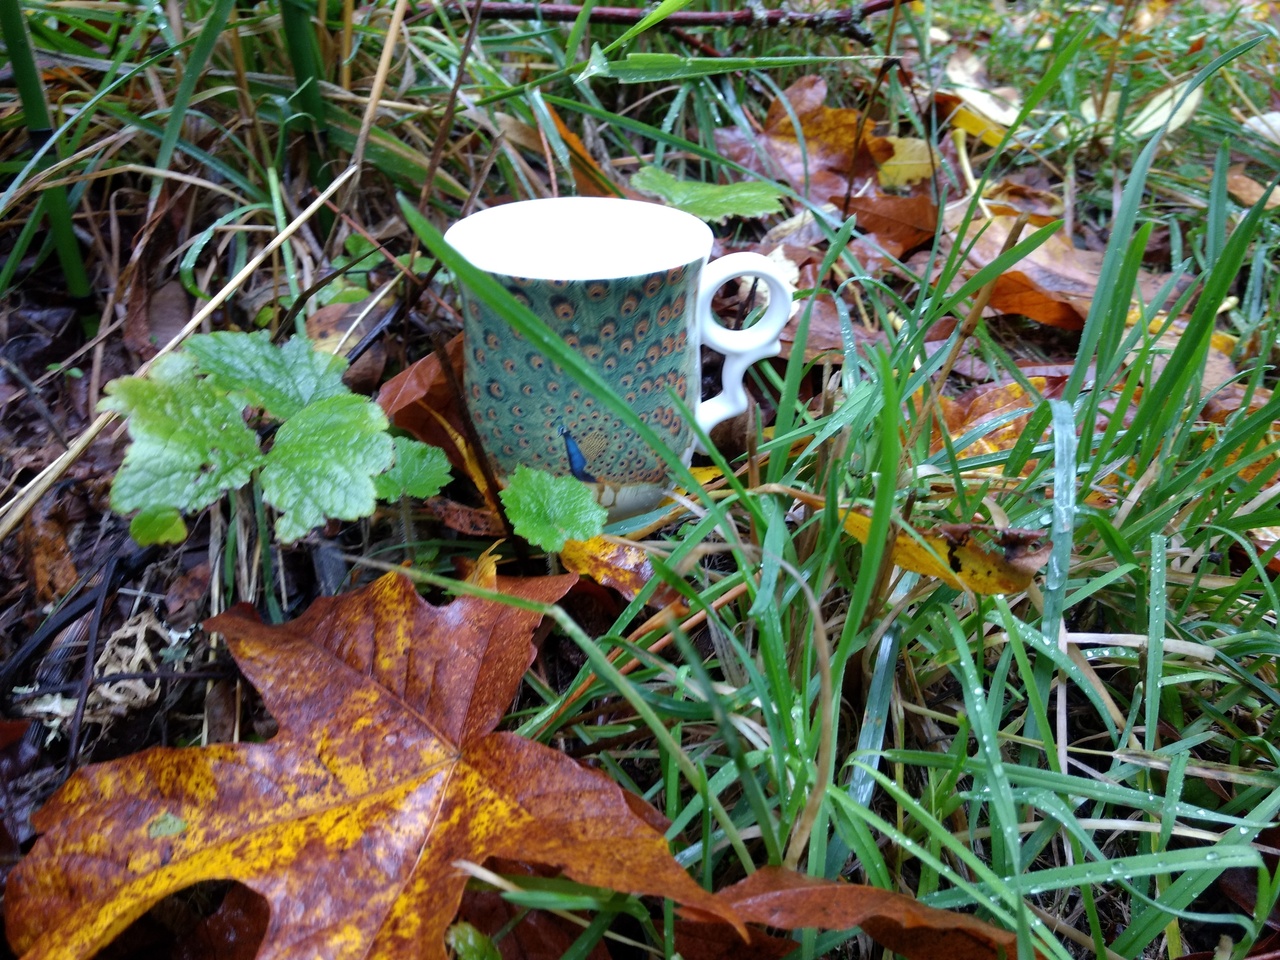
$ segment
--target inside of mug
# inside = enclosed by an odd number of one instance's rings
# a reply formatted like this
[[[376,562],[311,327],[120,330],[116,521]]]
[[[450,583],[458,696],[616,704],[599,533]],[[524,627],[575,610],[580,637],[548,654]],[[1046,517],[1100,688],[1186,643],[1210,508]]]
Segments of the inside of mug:
[[[637,276],[678,267],[710,256],[713,236],[704,222],[686,213],[654,203],[609,198],[553,198],[505,204],[476,213],[454,224],[445,235],[446,240],[475,266],[490,273],[550,280],[587,280]]]

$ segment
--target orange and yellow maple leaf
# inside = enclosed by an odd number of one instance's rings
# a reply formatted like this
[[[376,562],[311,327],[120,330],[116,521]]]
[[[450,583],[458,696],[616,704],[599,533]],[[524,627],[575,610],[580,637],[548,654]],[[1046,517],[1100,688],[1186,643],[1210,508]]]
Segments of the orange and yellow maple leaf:
[[[302,618],[279,627],[262,625],[251,609],[240,607],[211,621],[279,724],[279,734],[267,743],[153,750],[77,772],[33,819],[43,836],[9,878],[5,901],[7,935],[16,951],[28,959],[92,956],[164,896],[206,879],[237,880],[267,899],[271,916],[259,958],[446,957],[443,936],[458,907],[467,877],[452,864],[495,856],[546,863],[585,883],[674,899],[738,923],[734,914],[681,871],[661,834],[614,782],[554,750],[496,728],[534,655],[530,640],[542,614],[487,600],[463,597],[439,608],[422,602],[407,579],[390,574],[365,589],[317,602]],[[577,579],[573,575],[522,580],[497,578],[498,590],[547,604],[560,599]]]

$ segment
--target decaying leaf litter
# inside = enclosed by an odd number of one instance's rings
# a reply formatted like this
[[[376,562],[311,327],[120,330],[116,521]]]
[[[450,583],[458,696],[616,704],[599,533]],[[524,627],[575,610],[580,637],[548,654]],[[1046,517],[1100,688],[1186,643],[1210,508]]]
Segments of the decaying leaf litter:
[[[200,880],[241,880],[270,906],[233,885],[218,910],[178,894],[180,942],[257,942],[271,955],[405,943],[438,956],[468,874],[469,897],[514,881],[504,913],[461,908],[505,952],[605,947],[610,917],[627,914],[643,940],[686,956],[742,954],[741,922],[753,922],[750,951],[781,956],[788,927],[861,928],[900,955],[995,955],[1019,934],[1038,951],[1184,952],[1214,943],[1214,927],[1126,900],[1137,883],[1175,910],[1240,904],[1239,885],[1218,895],[1213,868],[1255,863],[1249,841],[1271,815],[1268,570],[1274,554],[1270,375],[1274,221],[1244,219],[1277,170],[1267,104],[1248,83],[1276,65],[1274,40],[1194,90],[1192,74],[1222,51],[1193,16],[1130,4],[1083,45],[1105,69],[1018,120],[1029,86],[992,80],[979,26],[941,42],[902,7],[874,27],[898,59],[778,73],[769,85],[735,62],[748,110],[670,114],[693,134],[681,144],[661,112],[613,115],[567,86],[460,113],[453,151],[412,110],[366,141],[365,195],[336,211],[351,233],[336,246],[313,221],[238,288],[214,328],[284,327],[300,293],[319,288],[306,329],[320,340],[323,316],[391,316],[400,334],[376,341],[402,372],[378,393],[388,418],[449,456],[455,481],[437,496],[408,498],[363,524],[329,522],[293,548],[272,542],[269,517],[247,487],[190,516],[185,549],[136,551],[103,516],[124,443],[109,436],[72,460],[64,483],[27,512],[5,563],[8,707],[39,721],[15,732],[3,760],[8,865],[6,933],[15,949],[86,955],[118,934],[149,955],[176,936],[141,915],[164,895]],[[432,182],[449,210],[534,193],[615,191],[689,207],[717,225],[724,249],[754,249],[794,267],[797,308],[780,363],[756,385],[758,407],[717,442],[733,462],[698,468],[699,483],[646,525],[565,544],[553,561],[585,579],[552,575],[539,555],[512,540],[439,358],[453,353],[452,293],[394,215],[388,185],[420,193]],[[358,147],[360,108],[333,98],[322,107],[329,143],[297,131],[298,163],[283,180],[233,179],[230,212],[182,138],[183,176],[149,195],[146,174],[116,170],[111,191],[86,199],[97,259],[117,292],[95,339],[54,306],[39,269],[24,280],[4,354],[6,481],[14,494],[86,427],[108,380],[131,374],[244,259],[256,231],[279,227],[315,198],[305,152]],[[476,720],[505,744],[553,752],[518,788],[552,791],[554,768],[579,786],[503,817],[562,847],[570,824],[602,823],[638,839],[633,861],[486,844],[466,849],[536,863],[446,865],[448,829],[494,815],[467,784],[467,740],[440,718],[421,658],[435,633],[405,622],[477,602],[493,617],[521,617],[541,651],[512,704],[533,647],[480,668],[506,671]],[[426,608],[401,578],[328,602],[313,598],[372,579],[361,563],[387,555],[429,575],[459,576],[498,539],[503,568],[560,595],[568,622],[468,598]],[[1150,174],[1150,195],[1171,210],[1126,269],[1134,295],[1117,295],[1110,240],[1123,218],[1123,170],[1162,124],[1170,144]],[[715,76],[705,42],[643,34],[652,52],[615,58],[603,77]],[[484,29],[469,55],[481,89],[530,81],[540,47],[509,58]],[[348,856],[364,857],[355,905],[321,904],[295,923],[288,914]],[[813,874],[913,893],[942,907],[977,903],[994,927],[853,884],[807,890],[796,873],[746,870],[786,861]],[[192,772],[257,757],[299,805]],[[594,887],[661,895],[705,909],[681,919],[593,888],[542,886],[548,865]],[[823,749],[835,708],[812,692],[829,641],[853,720]],[[366,651],[316,622],[361,603],[386,625]],[[1032,49],[1073,21],[1022,11],[996,38]],[[240,599],[286,628],[223,614],[225,638],[184,628]],[[1077,775],[1107,737],[1121,756],[1105,789]],[[399,789],[439,798],[437,828],[414,831]],[[282,89],[286,71],[266,44],[247,93]],[[760,299],[749,283],[720,291],[721,316],[745,318]],[[1248,266],[1217,286],[1210,267],[1231,257],[1231,232],[1249,242]],[[1188,132],[1211,121],[1235,138],[1218,159]],[[521,598],[485,553],[469,581]],[[380,38],[345,64],[339,83],[374,74]],[[898,373],[875,418],[856,412],[886,368]],[[1161,433],[1149,394],[1178,402],[1184,427]],[[164,594],[168,624],[140,630],[122,596],[144,613]],[[385,733],[404,721],[429,748],[401,753]],[[420,930],[417,904],[438,883],[452,890]],[[412,272],[433,278],[396,301],[384,283]],[[98,64],[44,81],[92,90]],[[1065,527],[1063,510],[1095,510],[1109,525]],[[1243,645],[1206,636],[1199,622],[1231,622]],[[453,631],[437,662],[453,670],[467,631]],[[637,794],[665,810],[679,862],[666,853],[662,820]],[[1077,490],[1060,467],[1070,445],[1079,451]],[[111,245],[122,226],[136,241],[126,264]],[[434,26],[410,43],[464,44]],[[372,723],[389,691],[402,720]],[[448,85],[389,103],[444,101]],[[362,355],[365,394],[385,379]],[[983,707],[999,688],[1025,708]],[[857,226],[838,249],[830,243],[849,214]],[[1108,317],[1095,359],[1079,353]],[[1061,804],[1091,796],[1094,819]],[[750,885],[779,904],[748,907]],[[270,419],[252,422],[271,452]],[[180,262],[147,255],[186,246]]]

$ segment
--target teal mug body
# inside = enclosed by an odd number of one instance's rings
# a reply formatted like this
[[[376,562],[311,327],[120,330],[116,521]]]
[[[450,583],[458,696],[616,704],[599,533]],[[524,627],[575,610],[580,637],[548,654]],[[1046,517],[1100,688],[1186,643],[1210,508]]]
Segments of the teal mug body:
[[[491,208],[456,223],[445,239],[475,266],[487,272],[579,354],[641,420],[687,464],[695,448],[695,433],[683,409],[690,409],[704,431],[747,407],[743,376],[750,362],[779,353],[778,335],[790,314],[789,291],[770,261],[755,254],[734,254],[708,263],[713,235],[702,221],[670,208],[636,201],[586,198],[564,198],[519,202]],[[599,396],[552,362],[463,286],[464,383],[469,415],[498,478],[507,478],[521,465],[573,476],[593,487],[598,500],[616,519],[655,507],[670,489],[669,466]],[[770,287],[770,304],[761,320],[743,332],[725,329],[710,313],[711,296],[728,278],[743,275],[760,276]],[[701,347],[704,343],[725,354],[722,393],[701,401]]]

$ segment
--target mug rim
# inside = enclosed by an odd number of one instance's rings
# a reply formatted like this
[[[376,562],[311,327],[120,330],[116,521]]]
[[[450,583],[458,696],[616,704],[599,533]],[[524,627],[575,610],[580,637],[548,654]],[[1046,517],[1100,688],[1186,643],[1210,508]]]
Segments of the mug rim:
[[[487,208],[454,223],[444,234],[444,239],[477,268],[493,274],[556,281],[586,281],[642,276],[709,259],[714,238],[707,224],[691,214],[658,203],[622,198],[559,197],[517,201]]]

